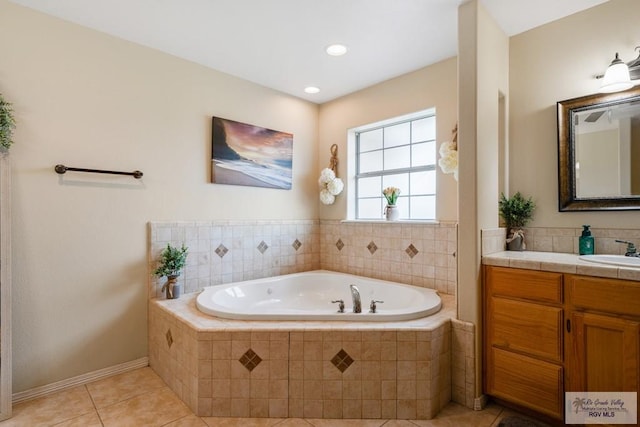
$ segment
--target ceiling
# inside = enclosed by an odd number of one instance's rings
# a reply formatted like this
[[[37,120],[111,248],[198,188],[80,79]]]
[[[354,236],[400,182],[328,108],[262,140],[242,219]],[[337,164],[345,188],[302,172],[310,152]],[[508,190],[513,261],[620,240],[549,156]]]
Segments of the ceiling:
[[[457,8],[467,0],[10,0],[15,3],[133,42],[159,50],[203,65],[316,103],[321,103],[457,55]],[[546,23],[594,6],[609,0],[479,0],[509,37]],[[332,43],[342,43],[348,47],[348,53],[340,57],[331,57],[325,53],[325,48]],[[303,90],[307,85],[321,88],[318,94],[306,94]]]

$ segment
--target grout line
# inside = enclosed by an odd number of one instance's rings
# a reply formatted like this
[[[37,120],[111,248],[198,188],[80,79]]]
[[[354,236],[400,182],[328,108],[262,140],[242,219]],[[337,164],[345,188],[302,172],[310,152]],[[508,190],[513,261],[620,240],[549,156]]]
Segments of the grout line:
[[[85,388],[93,406],[95,412],[101,425],[104,427],[104,423],[96,405],[95,401],[89,389],[87,383],[82,386]]]

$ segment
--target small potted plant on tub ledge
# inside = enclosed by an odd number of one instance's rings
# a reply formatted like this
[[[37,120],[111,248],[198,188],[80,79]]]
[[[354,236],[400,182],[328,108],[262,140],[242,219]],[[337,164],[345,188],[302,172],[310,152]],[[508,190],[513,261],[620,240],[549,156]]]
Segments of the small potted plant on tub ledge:
[[[162,251],[159,262],[159,266],[153,273],[159,277],[166,277],[167,281],[163,286],[161,291],[164,291],[167,299],[177,299],[180,295],[180,286],[177,282],[178,277],[180,276],[181,272],[185,265],[188,252],[188,248],[183,244],[179,249],[168,244],[167,247]]]
[[[525,250],[525,243],[523,227],[531,220],[533,211],[536,205],[530,196],[527,200],[517,191],[512,197],[508,198],[502,192],[499,201],[499,212],[505,223],[507,230],[507,250],[517,251],[521,251]]]

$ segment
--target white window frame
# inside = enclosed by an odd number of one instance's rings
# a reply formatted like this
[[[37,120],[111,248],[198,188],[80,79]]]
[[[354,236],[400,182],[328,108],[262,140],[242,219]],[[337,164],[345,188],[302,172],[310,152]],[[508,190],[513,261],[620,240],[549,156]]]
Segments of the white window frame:
[[[436,170],[437,156],[437,151],[435,154],[435,159],[434,163],[429,165],[384,171],[374,172],[363,174],[358,174],[359,169],[358,142],[357,134],[381,128],[393,126],[399,124],[436,116],[436,111],[434,107],[429,109],[361,126],[348,130],[348,157],[349,161],[348,168],[348,208],[347,217],[349,220],[362,221],[376,221],[376,219],[358,218],[357,207],[358,195],[357,178],[365,176],[380,176],[414,172]],[[421,218],[403,219],[404,221],[427,222],[432,222],[437,221],[436,214],[434,211],[434,218]],[[437,191],[432,195],[434,196],[437,210]],[[405,193],[403,196],[407,197],[412,195]],[[437,135],[433,142],[436,143]],[[437,189],[437,184],[433,186]]]

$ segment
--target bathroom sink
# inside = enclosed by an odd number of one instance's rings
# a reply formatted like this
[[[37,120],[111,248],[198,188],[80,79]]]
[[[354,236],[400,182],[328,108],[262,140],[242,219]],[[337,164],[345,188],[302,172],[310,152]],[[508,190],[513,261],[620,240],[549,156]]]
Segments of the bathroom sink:
[[[636,267],[640,268],[640,257],[630,257],[622,255],[581,255],[578,259],[585,261],[603,264],[615,265],[629,267]]]

